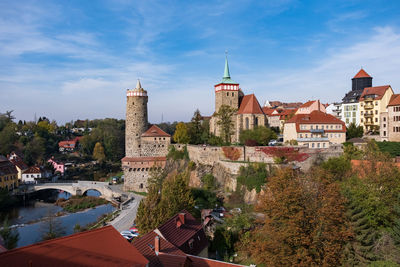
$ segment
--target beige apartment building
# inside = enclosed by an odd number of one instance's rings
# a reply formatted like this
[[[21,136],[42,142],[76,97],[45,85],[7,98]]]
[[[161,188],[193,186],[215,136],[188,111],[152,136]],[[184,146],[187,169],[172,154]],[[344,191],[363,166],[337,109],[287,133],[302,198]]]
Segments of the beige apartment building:
[[[380,134],[381,140],[390,141],[400,142],[400,94],[393,94],[387,107],[386,112],[382,112],[380,118]]]
[[[362,125],[366,133],[375,131],[379,129],[381,124],[381,119],[380,121],[381,114],[386,112],[387,107],[390,101],[393,94],[393,91],[390,85],[384,85],[386,86],[365,87],[359,101],[360,107],[360,125]]]
[[[346,127],[344,122],[334,116],[315,109],[309,114],[297,114],[286,122],[284,126],[284,142],[294,140],[301,146],[306,146],[310,148],[328,148],[332,144],[339,144],[346,141]]]

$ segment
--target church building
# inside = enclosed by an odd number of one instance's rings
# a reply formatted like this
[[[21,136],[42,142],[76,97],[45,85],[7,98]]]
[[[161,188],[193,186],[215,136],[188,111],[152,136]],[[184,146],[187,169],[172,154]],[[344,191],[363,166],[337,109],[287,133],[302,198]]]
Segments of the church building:
[[[231,143],[239,142],[239,135],[242,130],[252,129],[257,126],[266,126],[268,123],[267,119],[255,95],[253,94],[245,95],[239,86],[239,84],[231,80],[227,57],[225,60],[225,66],[224,75],[221,82],[214,86],[215,96],[215,111],[210,121],[210,132],[217,136],[221,135],[218,123],[218,119],[215,115],[219,110],[222,105],[227,105],[237,110],[236,114],[232,116],[232,122],[234,126],[234,133],[231,137]]]

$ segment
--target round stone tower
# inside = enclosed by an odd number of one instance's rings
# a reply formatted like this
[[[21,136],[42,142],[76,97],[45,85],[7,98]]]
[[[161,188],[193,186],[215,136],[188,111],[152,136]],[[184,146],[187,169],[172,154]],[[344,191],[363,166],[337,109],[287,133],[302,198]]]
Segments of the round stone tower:
[[[127,91],[126,121],[125,143],[126,151],[126,157],[141,157],[141,135],[146,131],[148,127],[148,123],[147,104],[148,100],[147,91],[142,88],[139,79],[135,89],[130,90],[129,88]]]

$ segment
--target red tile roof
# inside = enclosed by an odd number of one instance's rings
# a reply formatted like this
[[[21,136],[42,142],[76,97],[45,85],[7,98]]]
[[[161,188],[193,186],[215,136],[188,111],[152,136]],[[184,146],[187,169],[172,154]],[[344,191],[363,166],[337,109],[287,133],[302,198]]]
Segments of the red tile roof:
[[[70,148],[75,148],[77,140],[76,142],[75,138],[74,140],[71,140],[61,141],[58,143],[59,147]]]
[[[2,156],[0,156],[0,176],[13,174],[17,174],[18,172],[15,166],[6,158]]]
[[[171,218],[157,229],[164,238],[184,252],[188,254],[196,255],[200,253],[203,249],[207,247],[208,243],[207,239],[203,230],[201,222],[197,221],[188,211],[184,210],[179,213],[185,214],[185,222],[179,226],[177,225],[181,222],[179,218],[180,214],[177,214]],[[190,240],[192,243],[192,248],[188,245]]]
[[[368,77],[368,78],[372,77],[361,68],[359,72],[353,77],[353,79],[356,78],[365,78]]]
[[[395,106],[400,105],[400,94],[393,94],[389,102],[388,106]]]
[[[135,240],[133,244],[143,256],[145,256],[149,261],[149,267],[155,266],[164,266],[160,260],[157,256],[154,250],[155,246],[155,237],[159,235],[153,231],[151,231],[145,235]],[[175,254],[176,255],[185,256],[187,255],[172,244],[160,236],[160,245],[159,249],[161,253]]]
[[[14,164],[17,167],[22,170],[25,170],[29,168],[27,164],[26,164],[19,158],[17,159],[13,159],[9,161]]]
[[[30,167],[26,170],[22,172],[25,174],[27,173],[32,174],[30,173],[40,174],[41,172],[40,168],[36,166],[31,166],[33,167]]]
[[[390,85],[386,85],[382,86],[368,87],[364,88],[363,92],[360,98],[360,101],[363,101],[367,95],[376,95],[375,100],[379,100],[384,96],[385,92],[391,88]]]
[[[263,114],[263,112],[259,103],[257,99],[254,94],[249,94],[251,95],[245,95],[243,98],[238,111],[238,114]]]
[[[325,129],[326,132],[346,132],[346,130],[345,123],[339,119],[332,115],[316,110],[308,114],[297,114],[287,121],[286,123],[296,123],[296,126],[297,132],[309,132],[309,130],[300,130],[300,124],[339,124],[343,125],[341,130],[333,129]]]
[[[311,106],[316,100],[311,100],[313,101],[309,101],[301,105],[299,108],[306,108]]]
[[[0,266],[55,266],[59,267],[64,266],[146,266],[148,261],[137,249],[128,242],[111,226],[107,226],[102,228],[75,234],[47,241],[37,243],[33,245],[23,247],[7,251],[0,254]]]
[[[269,116],[273,115],[272,114],[276,109],[273,108],[263,107],[262,110],[265,115]]]
[[[158,127],[159,126],[153,125],[148,129],[148,130],[141,135],[143,137],[170,137],[170,135],[165,132]]]

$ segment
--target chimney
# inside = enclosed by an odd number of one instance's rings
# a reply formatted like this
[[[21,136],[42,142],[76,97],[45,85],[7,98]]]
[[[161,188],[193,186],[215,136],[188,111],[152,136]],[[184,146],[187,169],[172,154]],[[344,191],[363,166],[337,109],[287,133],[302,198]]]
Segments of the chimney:
[[[185,225],[185,213],[179,213],[179,219],[183,226],[184,223]]]
[[[156,236],[154,242],[155,240],[154,245],[154,250],[157,256],[159,254],[160,248],[160,237],[158,236]]]

